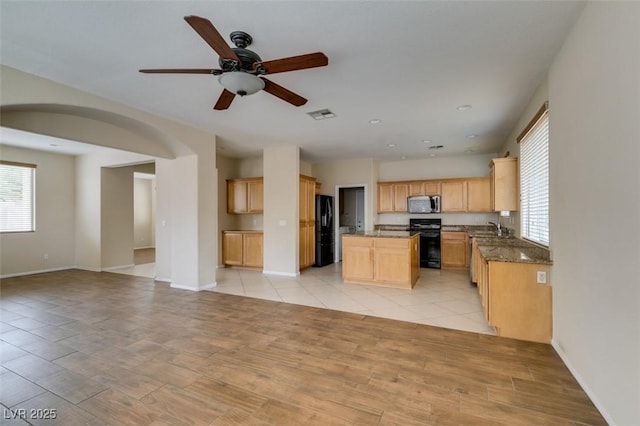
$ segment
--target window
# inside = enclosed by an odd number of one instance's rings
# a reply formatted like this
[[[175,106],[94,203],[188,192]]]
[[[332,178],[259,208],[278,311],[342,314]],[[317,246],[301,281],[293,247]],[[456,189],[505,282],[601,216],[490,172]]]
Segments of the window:
[[[520,163],[521,233],[522,237],[545,246],[549,246],[549,135],[548,106],[546,102],[528,126],[517,139],[520,144]]]
[[[28,164],[4,161],[0,161],[0,232],[29,232],[35,230],[34,210],[35,200],[35,174],[36,166],[32,164]]]

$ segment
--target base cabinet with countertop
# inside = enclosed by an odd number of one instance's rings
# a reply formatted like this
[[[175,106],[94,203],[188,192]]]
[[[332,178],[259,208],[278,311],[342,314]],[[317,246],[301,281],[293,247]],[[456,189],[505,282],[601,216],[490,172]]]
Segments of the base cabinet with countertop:
[[[357,234],[343,234],[342,238],[343,262],[342,270],[344,282],[376,285],[411,289],[415,284],[419,276],[419,235],[407,232],[375,231],[371,233]]]
[[[469,267],[469,249],[468,234],[465,232],[453,232],[443,231],[441,234],[441,265],[443,268],[454,267],[464,268],[465,267]]]
[[[552,294],[550,284],[550,262],[536,263],[527,254],[530,250],[540,250],[535,248],[529,250],[521,247],[503,247],[499,245],[483,247],[482,239],[473,239],[473,268],[472,275],[476,280],[485,318],[490,325],[494,326],[499,336],[544,343],[550,343],[552,335]],[[502,252],[516,251],[518,257],[527,260],[522,262],[515,260],[507,261],[508,257],[498,253]],[[483,255],[483,249],[488,250],[489,254]],[[543,276],[545,280],[539,280],[539,275]]]
[[[223,231],[223,263],[228,266],[234,266],[250,268],[262,269],[263,265],[263,231]]]

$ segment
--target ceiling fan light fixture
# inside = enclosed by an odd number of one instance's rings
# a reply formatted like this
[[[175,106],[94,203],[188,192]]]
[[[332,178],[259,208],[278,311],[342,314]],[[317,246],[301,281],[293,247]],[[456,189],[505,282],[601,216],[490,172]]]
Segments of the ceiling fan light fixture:
[[[264,88],[265,84],[263,80],[255,75],[240,71],[234,71],[225,73],[218,77],[218,81],[224,88],[233,93],[242,96],[254,94]]]

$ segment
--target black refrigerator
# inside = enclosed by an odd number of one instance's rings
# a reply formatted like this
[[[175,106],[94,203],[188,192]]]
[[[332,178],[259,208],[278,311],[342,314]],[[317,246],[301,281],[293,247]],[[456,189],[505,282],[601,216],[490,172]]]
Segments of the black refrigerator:
[[[333,221],[334,217],[333,206],[333,197],[324,195],[316,195],[316,211],[315,242],[316,246],[315,255],[315,262],[314,266],[321,267],[330,264],[334,262],[334,230]]]

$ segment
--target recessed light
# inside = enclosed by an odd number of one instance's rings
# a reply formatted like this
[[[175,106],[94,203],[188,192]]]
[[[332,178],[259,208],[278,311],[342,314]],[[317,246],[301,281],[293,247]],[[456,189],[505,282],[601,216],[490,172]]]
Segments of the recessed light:
[[[397,145],[395,144],[391,143],[386,146],[390,147],[394,147]]]
[[[60,145],[53,143],[48,144],[52,147],[57,147]]]
[[[406,160],[408,158],[406,156],[402,156],[401,158],[402,160]]]
[[[369,122],[371,124],[378,124],[382,122],[382,120],[380,119],[370,119]]]
[[[477,135],[475,134],[470,134],[466,136],[466,138],[471,139],[473,139],[477,137]]]
[[[424,142],[422,143],[428,144],[432,142],[431,140],[425,139],[421,141]]]
[[[464,153],[471,154],[471,153],[475,153],[475,149],[471,148],[469,148],[465,150]]]
[[[459,105],[457,108],[457,110],[461,111],[468,110],[472,108],[472,106],[467,104],[463,104],[465,105]]]
[[[437,155],[433,153],[432,153],[428,155],[431,157],[435,157]]]

